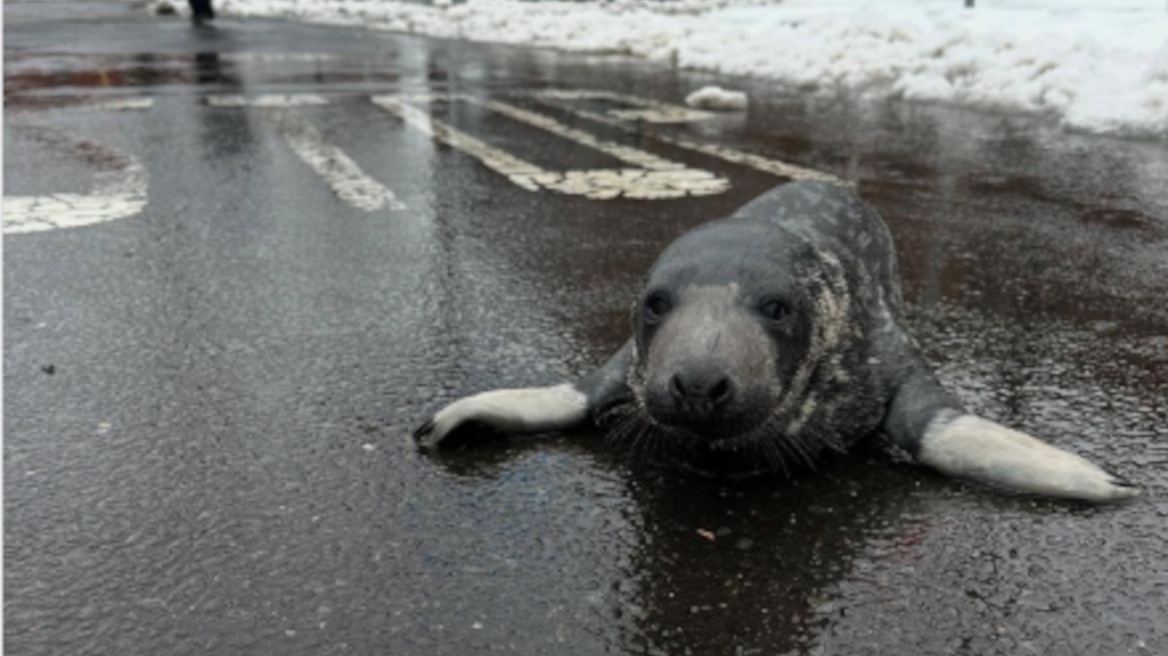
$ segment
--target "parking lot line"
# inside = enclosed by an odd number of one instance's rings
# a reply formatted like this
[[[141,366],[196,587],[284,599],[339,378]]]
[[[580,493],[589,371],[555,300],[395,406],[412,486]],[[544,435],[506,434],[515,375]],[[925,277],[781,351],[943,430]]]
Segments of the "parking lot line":
[[[33,196],[3,196],[3,234],[19,234],[85,226],[133,216],[141,212],[147,202],[147,170],[136,158],[113,147],[91,141],[73,139],[53,132],[51,143],[66,144],[74,149],[86,160],[101,162],[103,168],[95,174],[93,187],[88,194],[62,193]]]
[[[356,208],[369,212],[384,210],[403,210],[407,208],[391,190],[365,173],[357,164],[340,149],[326,140],[319,130],[293,108],[267,110],[265,114],[274,122],[283,137],[295,153],[327,182],[335,194],[343,201]]]
[[[683,122],[679,120],[667,121],[654,119],[661,106],[665,106],[666,114],[681,118],[678,107],[625,95],[600,92],[554,90],[543,90],[531,92],[520,92],[515,95],[529,97],[542,104],[628,132],[638,129],[629,124],[629,119],[634,118],[654,123]],[[847,186],[847,182],[831,174],[723,146],[695,141],[691,139],[656,132],[648,133],[639,132],[655,140],[765,172],[794,180],[816,180]],[[575,105],[578,100],[608,99],[631,104],[641,104],[650,109],[640,110],[614,110],[604,113],[587,110]],[[694,118],[690,120],[705,120],[705,118]]]
[[[729,181],[706,171],[695,169],[641,150],[601,139],[590,134],[567,126],[549,117],[539,115],[499,101],[484,101],[461,95],[423,95],[405,96],[383,95],[371,97],[372,102],[434,138],[474,157],[488,167],[504,175],[515,184],[532,191],[543,189],[600,200],[622,197],[633,199],[664,199],[717,194],[729,190]],[[478,105],[581,145],[603,152],[635,167],[585,170],[549,171],[484,142],[440,121],[415,105],[434,101],[465,102]]]

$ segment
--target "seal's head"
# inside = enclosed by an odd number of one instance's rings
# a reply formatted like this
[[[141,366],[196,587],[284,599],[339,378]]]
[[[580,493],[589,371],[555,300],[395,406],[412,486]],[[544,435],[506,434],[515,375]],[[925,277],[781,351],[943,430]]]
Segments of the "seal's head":
[[[799,439],[800,416],[807,406],[810,379],[827,352],[828,338],[837,333],[842,320],[838,299],[842,275],[809,243],[764,222],[728,220],[709,224],[682,237],[664,252],[651,271],[632,313],[636,349],[627,379],[633,397],[621,414],[617,428],[630,433],[634,424],[658,441],[709,450],[761,449],[764,455],[817,450]]]

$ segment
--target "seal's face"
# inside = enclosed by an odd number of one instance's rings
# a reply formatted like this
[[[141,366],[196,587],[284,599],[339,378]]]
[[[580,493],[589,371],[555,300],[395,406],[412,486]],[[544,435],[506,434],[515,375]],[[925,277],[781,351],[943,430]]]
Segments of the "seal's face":
[[[712,441],[729,438],[751,431],[770,416],[783,395],[785,375],[800,352],[801,322],[795,311],[796,303],[789,295],[771,290],[762,293],[744,289],[737,282],[721,285],[690,284],[675,290],[666,285],[652,285],[637,309],[638,345],[642,401],[647,412],[658,424],[680,429]]]
[[[804,244],[776,238],[765,226],[724,221],[712,229],[698,230],[672,245],[654,267],[633,312],[636,352],[629,381],[637,406],[655,428],[668,434],[665,438],[704,443],[713,448],[731,448],[770,437],[791,393],[797,393],[799,373],[806,368],[813,331],[814,299],[808,298],[805,270],[815,259]]]

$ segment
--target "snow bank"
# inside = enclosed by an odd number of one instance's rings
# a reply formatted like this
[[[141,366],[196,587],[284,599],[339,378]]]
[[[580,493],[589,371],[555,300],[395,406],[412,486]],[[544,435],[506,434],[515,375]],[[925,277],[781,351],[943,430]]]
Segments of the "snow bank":
[[[747,105],[747,96],[745,92],[731,91],[715,86],[706,86],[690,94],[685,98],[685,102],[688,106],[700,109],[707,109],[719,111],[732,111],[745,109]]]
[[[428,6],[383,0],[218,0],[216,7],[226,14],[294,17],[310,21],[356,25],[444,37],[602,53],[620,53],[674,62],[680,67],[767,78],[806,89],[859,91],[867,94],[978,107],[1052,113],[1068,127],[1092,132],[1168,136],[1168,7],[1163,0],[978,0],[976,9],[965,9],[961,0],[918,0],[914,2],[880,3],[857,0],[789,0],[780,4],[752,4],[722,0],[618,0],[591,3],[473,0],[457,5]]]

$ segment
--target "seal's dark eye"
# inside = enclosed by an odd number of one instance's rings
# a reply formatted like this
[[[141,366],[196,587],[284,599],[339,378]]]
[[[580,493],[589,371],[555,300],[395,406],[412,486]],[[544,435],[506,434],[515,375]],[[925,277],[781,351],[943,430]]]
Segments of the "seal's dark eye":
[[[666,294],[658,292],[652,294],[646,299],[645,306],[647,318],[651,320],[656,320],[663,317],[671,311],[673,305],[670,299]]]
[[[783,321],[790,315],[791,311],[789,305],[780,299],[771,298],[763,301],[758,308],[759,313],[764,317],[772,321]]]

